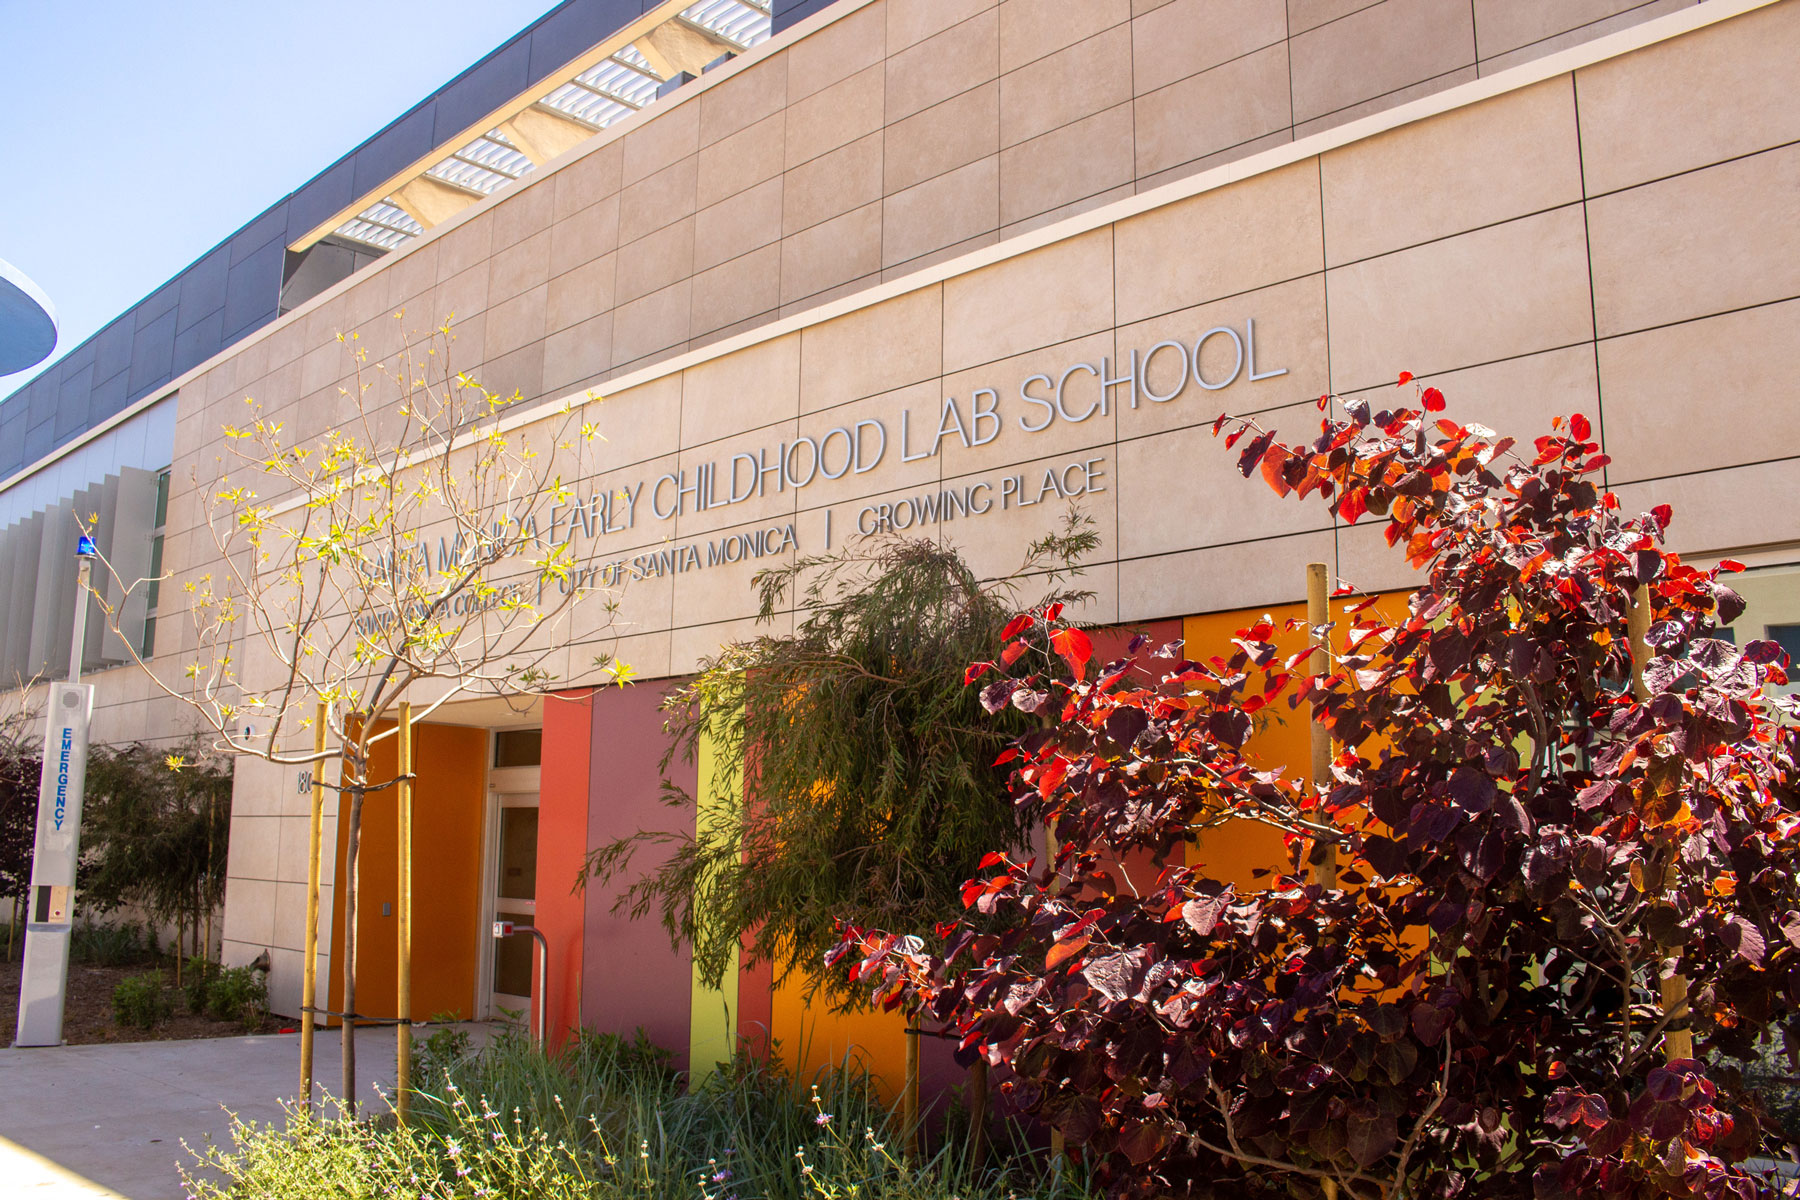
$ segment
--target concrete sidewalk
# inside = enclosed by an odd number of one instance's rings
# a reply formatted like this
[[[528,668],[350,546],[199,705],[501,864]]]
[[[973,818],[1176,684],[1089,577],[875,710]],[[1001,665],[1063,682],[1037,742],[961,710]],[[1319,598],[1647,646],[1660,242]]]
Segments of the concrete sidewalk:
[[[248,1120],[268,1122],[281,1116],[280,1101],[297,1095],[298,1034],[238,1038],[0,1050],[0,1195],[10,1200],[180,1200],[184,1195],[177,1163],[192,1166],[195,1161],[181,1145],[229,1138],[229,1110]],[[367,1029],[358,1032],[359,1103],[386,1109],[374,1086],[390,1087],[395,1075],[393,1030]],[[340,1068],[338,1032],[324,1031],[315,1044],[315,1097],[320,1082],[336,1090]]]

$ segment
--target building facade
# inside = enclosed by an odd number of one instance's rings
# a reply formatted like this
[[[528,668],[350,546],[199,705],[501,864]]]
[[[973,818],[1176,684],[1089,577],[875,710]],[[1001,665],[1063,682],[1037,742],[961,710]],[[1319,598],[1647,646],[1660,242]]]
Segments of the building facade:
[[[1673,504],[1672,547],[1695,560],[1747,562],[1740,633],[1800,646],[1800,410],[1790,393],[1800,369],[1800,0],[1563,0],[839,0],[784,7],[730,51],[697,20],[649,7],[453,127],[547,131],[542,161],[478,199],[417,182],[440,143],[356,191],[296,239],[409,203],[428,221],[15,477],[0,503],[88,456],[122,423],[170,413],[168,510],[156,528],[161,568],[180,581],[216,565],[200,502],[247,395],[304,441],[339,423],[351,368],[339,332],[383,354],[403,329],[449,322],[457,364],[494,390],[587,408],[608,440],[576,492],[605,517],[567,535],[598,581],[618,587],[618,620],[573,624],[557,651],[566,690],[522,712],[491,701],[446,706],[421,735],[418,1017],[514,1004],[522,966],[485,936],[494,914],[529,916],[549,936],[550,1024],[646,1030],[704,1066],[742,1037],[770,1036],[814,1062],[858,1043],[882,1063],[899,1056],[897,1024],[809,1012],[801,990],[748,971],[709,991],[655,923],[619,920],[601,890],[569,891],[586,848],[681,814],[659,805],[660,681],[683,677],[723,643],[758,633],[753,573],[882,528],[955,544],[982,573],[1002,573],[1073,504],[1102,534],[1084,574],[1096,626],[1148,627],[1201,644],[1301,599],[1310,560],[1361,591],[1404,591],[1413,577],[1370,520],[1349,526],[1244,482],[1210,430],[1224,410],[1291,432],[1312,425],[1319,396],[1388,395],[1403,370],[1447,393],[1452,415],[1528,440],[1558,415],[1588,414],[1611,458],[1606,481],[1632,510]],[[294,771],[239,761],[224,934],[228,961],[271,951],[276,1008],[298,1007],[308,801]],[[654,100],[576,138],[543,112],[541,89],[624,56],[667,72]],[[392,1006],[392,817],[371,804],[359,944],[367,957],[365,1013]],[[134,668],[101,671],[95,735],[117,740],[174,737],[182,717]],[[592,691],[581,667],[603,652],[632,664],[639,684]],[[153,645],[159,665],[188,649],[172,634]],[[341,900],[322,957],[342,943]]]

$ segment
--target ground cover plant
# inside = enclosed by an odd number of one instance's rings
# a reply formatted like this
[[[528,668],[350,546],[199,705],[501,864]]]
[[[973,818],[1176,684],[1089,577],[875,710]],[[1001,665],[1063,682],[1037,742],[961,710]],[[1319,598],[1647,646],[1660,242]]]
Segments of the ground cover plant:
[[[879,1200],[1003,1200],[1025,1195],[1051,1200],[1079,1200],[1087,1194],[1075,1177],[1019,1146],[998,1165],[975,1168],[958,1142],[914,1163],[902,1159],[891,1136],[886,1111],[863,1071],[847,1063],[802,1087],[749,1061],[688,1091],[664,1054],[642,1042],[601,1035],[580,1037],[559,1053],[547,1056],[513,1033],[475,1054],[457,1055],[416,1093],[407,1125],[387,1119],[331,1121],[296,1108],[277,1127],[234,1123],[232,1146],[199,1147],[186,1186],[196,1200],[308,1200],[394,1195],[440,1200],[478,1196],[520,1200],[609,1200],[628,1197],[679,1197],[689,1200],[811,1200],[853,1196]]]
[[[986,705],[1052,715],[1008,752],[1016,802],[1052,826],[1059,850],[1048,864],[997,847],[963,895],[978,923],[1011,922],[1003,932],[946,924],[941,956],[907,930],[851,930],[837,953],[884,1004],[918,1004],[961,1036],[960,1051],[1006,1069],[1000,1092],[1089,1150],[1113,1196],[1542,1197],[1744,1197],[1774,1193],[1745,1160],[1778,1149],[1776,1127],[1734,1062],[1800,1052],[1800,888],[1794,702],[1763,689],[1787,681],[1782,651],[1764,640],[1738,647],[1718,634],[1745,606],[1726,582],[1736,563],[1698,569],[1661,548],[1672,512],[1629,513],[1599,483],[1607,460],[1582,416],[1559,422],[1530,449],[1445,417],[1437,389],[1415,389],[1387,411],[1359,399],[1333,406],[1315,438],[1288,444],[1252,421],[1219,419],[1244,473],[1352,523],[1367,513],[1425,577],[1402,618],[1340,600],[1329,668],[1308,674],[1309,651],[1282,657],[1267,619],[1240,632],[1228,652],[1200,662],[1138,644],[1119,662],[1094,663],[1089,638],[1050,609],[1022,614],[1006,629],[1004,655],[969,669]],[[1132,851],[1182,864],[1195,831],[1246,819],[1281,829],[1291,858],[1261,892],[1237,893],[1198,865],[1171,865],[1143,895],[1119,886],[1107,864]],[[1309,707],[1334,740],[1322,787],[1250,764],[1244,748],[1256,712],[1278,703]]]

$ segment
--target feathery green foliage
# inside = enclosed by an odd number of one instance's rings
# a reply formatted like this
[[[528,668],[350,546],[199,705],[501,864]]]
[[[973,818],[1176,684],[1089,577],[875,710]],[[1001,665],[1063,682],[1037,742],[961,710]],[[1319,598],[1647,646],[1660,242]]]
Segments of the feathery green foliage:
[[[955,550],[931,540],[877,535],[757,576],[764,622],[796,601],[796,630],[726,646],[664,702],[671,743],[662,765],[666,781],[677,757],[693,763],[706,742],[715,768],[702,775],[712,794],[698,798],[665,781],[669,803],[701,809],[695,833],[645,832],[596,848],[583,878],[622,877],[637,849],[651,844],[668,855],[661,866],[624,888],[615,909],[639,917],[657,910],[674,940],[690,944],[700,976],[717,987],[748,937],[750,959],[811,976],[838,936],[839,921],[887,929],[927,928],[960,909],[960,887],[974,871],[982,846],[1021,844],[1029,832],[992,762],[1031,719],[1015,711],[999,721],[985,714],[963,676],[966,665],[988,653],[1027,590],[1046,589],[1036,603],[1079,602],[1089,595],[1067,587],[1080,559],[1099,543],[1088,519],[1071,510],[1060,530],[1031,545],[1018,572],[982,581]],[[851,998],[838,979],[825,982],[842,1002]]]

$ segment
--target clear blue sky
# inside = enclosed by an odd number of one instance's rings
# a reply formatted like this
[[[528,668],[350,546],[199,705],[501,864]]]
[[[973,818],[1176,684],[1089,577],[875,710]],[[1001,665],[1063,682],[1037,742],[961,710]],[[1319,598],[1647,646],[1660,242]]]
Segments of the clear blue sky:
[[[0,254],[34,280],[54,302],[61,327],[53,362],[221,240],[549,9],[558,0],[437,0],[421,5],[315,0],[0,0],[0,120],[10,177],[0,189]],[[0,398],[27,381],[41,368],[0,379]]]

